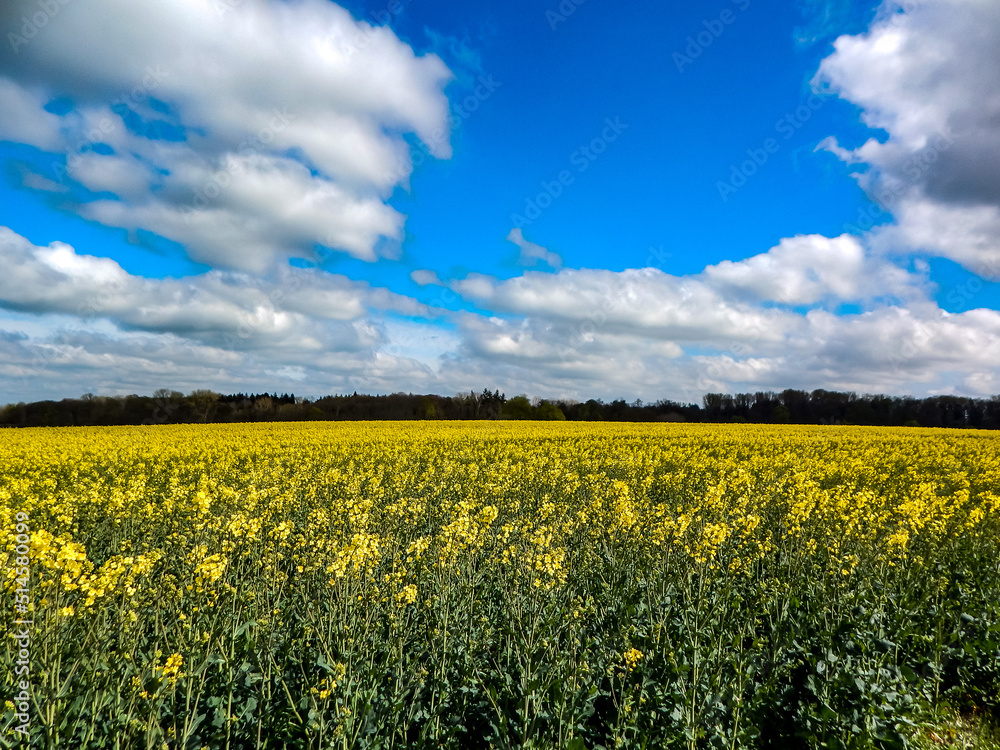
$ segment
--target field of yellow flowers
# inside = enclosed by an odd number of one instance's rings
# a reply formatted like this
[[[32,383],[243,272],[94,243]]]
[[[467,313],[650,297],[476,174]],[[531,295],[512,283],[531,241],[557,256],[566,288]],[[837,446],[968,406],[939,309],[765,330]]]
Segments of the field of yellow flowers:
[[[7,430],[0,433],[0,526],[5,554],[5,631],[19,633],[16,620],[30,620],[30,668],[25,673],[17,639],[8,639],[0,664],[7,700],[25,678],[30,684],[29,729],[34,746],[58,748],[320,748],[905,747],[928,711],[945,702],[961,710],[997,714],[1000,692],[1000,436],[984,432],[881,428],[477,422],[260,424]],[[6,701],[4,742],[17,742],[25,704]]]

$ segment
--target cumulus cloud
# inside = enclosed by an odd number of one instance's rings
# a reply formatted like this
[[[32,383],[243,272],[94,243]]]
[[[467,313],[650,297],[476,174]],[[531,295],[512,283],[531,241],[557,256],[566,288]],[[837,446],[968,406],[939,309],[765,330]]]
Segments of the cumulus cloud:
[[[726,261],[689,276],[673,276],[656,269],[613,271],[566,268],[555,274],[532,272],[505,281],[477,273],[449,284],[455,293],[498,314],[488,318],[469,314],[458,321],[464,340],[456,358],[471,367],[483,362],[495,363],[498,372],[517,372],[545,386],[549,395],[635,394],[641,382],[643,397],[659,395],[698,401],[705,391],[828,387],[872,392],[923,393],[959,381],[979,395],[987,395],[1000,348],[1000,312],[978,309],[954,316],[940,309],[930,298],[931,287],[923,273],[911,273],[871,253],[854,237],[829,238],[813,235],[785,239],[769,251],[738,262]],[[865,311],[841,315],[832,310],[845,302],[853,302]]]
[[[857,238],[846,235],[837,238],[809,235],[784,239],[770,251],[739,261],[726,261],[706,268],[700,275],[674,276],[655,268],[631,269],[620,272],[592,269],[563,269],[554,279],[552,274],[529,272],[504,282],[478,273],[450,283],[452,289],[487,309],[520,315],[543,315],[554,320],[573,321],[599,314],[607,331],[636,333],[679,341],[716,342],[739,338],[778,337],[792,317],[786,308],[826,301],[837,304],[849,301],[862,302],[886,296],[902,299],[923,299],[927,290],[926,281],[886,261],[868,256]],[[759,303],[779,303],[765,308]]]
[[[448,381],[435,369],[437,352],[452,348],[448,334],[435,322],[444,312],[388,290],[316,269],[283,268],[264,278],[221,269],[186,278],[149,279],[132,275],[111,259],[82,254],[63,242],[39,247],[8,228],[0,226],[0,265],[7,270],[0,277],[0,377],[5,401],[32,400],[59,394],[151,392],[155,388],[238,390],[283,390],[318,394],[351,390],[439,389]]]
[[[835,304],[884,297],[904,301],[925,296],[927,285],[923,279],[870,254],[857,237],[845,234],[833,239],[818,235],[803,235],[782,239],[778,245],[767,252],[739,261],[724,261],[706,268],[702,275],[707,281],[726,293],[744,295],[759,301],[771,301],[791,305],[812,305],[823,301]]]
[[[0,80],[1,138],[29,144],[67,158],[66,178],[110,198],[81,204],[85,216],[110,225],[152,231],[184,244],[194,259],[215,266],[262,272],[277,259],[310,251],[317,243],[366,260],[393,254],[402,236],[403,216],[384,203],[395,187],[406,184],[412,167],[404,133],[414,133],[436,157],[449,158],[448,103],[442,89],[452,75],[436,55],[418,56],[389,29],[354,20],[347,10],[324,0],[247,0],[237,4],[206,0],[157,1],[138,5],[117,0],[60,5],[58,16],[30,38],[2,45],[0,64],[9,76]],[[13,0],[0,8],[0,28],[18,30],[39,6],[30,0]],[[74,103],[71,110],[56,116],[42,107],[59,96]]]
[[[874,200],[896,220],[880,230],[880,247],[887,251],[924,251],[949,258],[978,273],[985,268],[1000,276],[1000,174],[995,165],[1000,162],[1000,35],[1000,5],[990,0],[929,0],[904,4],[887,0],[867,33],[837,38],[834,52],[823,61],[815,80],[861,108],[865,124],[888,132],[887,139],[872,138],[857,148],[845,148],[832,138],[823,145],[848,163],[859,165],[859,180]]]
[[[332,350],[359,349],[371,345],[367,317],[373,312],[393,312],[430,318],[438,313],[412,299],[339,276],[313,270],[286,268],[269,279],[253,278],[241,273],[216,271],[185,279],[149,279],[131,275],[112,259],[78,254],[71,246],[57,242],[40,248],[6,227],[0,227],[0,264],[8,271],[0,277],[0,307],[21,313],[67,315],[83,321],[106,320],[123,330],[170,334],[213,345],[244,350],[276,350],[303,355]]]
[[[41,391],[148,392],[165,384],[179,389],[286,390],[316,394],[356,390],[457,392],[487,387],[548,396],[672,398],[697,402],[706,391],[828,387],[864,391],[924,393],[960,385],[967,392],[990,395],[1000,354],[1000,313],[988,309],[949,315],[925,295],[925,278],[859,255],[856,238],[795,237],[743,262],[713,265],[700,274],[673,276],[656,269],[530,271],[506,281],[481,274],[447,282],[450,290],[492,314],[435,310],[407,297],[315,269],[286,268],[264,278],[220,269],[182,279],[148,279],[130,275],[113,260],[85,255],[58,241],[40,248],[5,227],[0,230],[0,262],[8,270],[0,279],[0,372],[9,393],[38,398]],[[878,278],[889,278],[908,295],[906,306],[882,302]],[[871,308],[857,314],[836,314],[821,305],[830,298],[849,298]],[[433,274],[413,273],[417,280],[445,284]]]
[[[767,310],[734,300],[727,300],[697,278],[671,276],[657,269],[629,269],[622,272],[586,269],[565,269],[556,274],[532,272],[504,281],[481,275],[473,275],[452,283],[451,288],[467,299],[489,310],[569,324],[579,324],[592,319],[600,320],[601,329],[609,334],[640,334],[645,337],[673,341],[718,343],[741,337],[778,336],[788,316],[780,310]]]
[[[554,320],[544,313],[526,314],[522,320],[468,316],[461,324],[464,341],[460,359],[469,365],[492,363],[495,374],[516,373],[545,390],[546,395],[589,396],[640,395],[645,398],[668,397],[697,402],[705,392],[819,387],[882,393],[927,393],[961,382],[966,392],[987,396],[995,392],[995,363],[1000,355],[1000,312],[980,309],[952,316],[931,304],[915,308],[885,307],[859,314],[837,315],[823,311],[774,315],[775,330],[757,310],[757,325],[744,325],[744,335],[678,340],[652,337],[642,321],[636,321],[628,333],[599,315]]]

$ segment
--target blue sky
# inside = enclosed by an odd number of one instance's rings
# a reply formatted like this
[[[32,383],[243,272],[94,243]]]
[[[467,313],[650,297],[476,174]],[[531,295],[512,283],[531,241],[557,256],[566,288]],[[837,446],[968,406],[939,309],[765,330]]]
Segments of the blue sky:
[[[151,3],[148,13],[120,9],[113,0],[45,9],[20,0],[0,13],[0,164],[0,250],[11,273],[0,285],[0,402],[101,393],[149,393],[157,388],[288,391],[311,395],[345,391],[449,393],[486,387],[547,397],[699,400],[704,391],[831,387],[862,392],[991,394],[1000,392],[1000,234],[995,97],[1000,13],[986,0],[908,0],[902,3],[735,0],[628,8],[598,1],[461,3],[195,0]]]

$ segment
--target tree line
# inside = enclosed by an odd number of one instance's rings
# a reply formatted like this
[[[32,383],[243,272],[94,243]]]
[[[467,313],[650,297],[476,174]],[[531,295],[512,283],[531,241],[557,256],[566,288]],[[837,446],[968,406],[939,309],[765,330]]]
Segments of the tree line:
[[[587,421],[747,422],[756,423],[834,424],[1000,429],[1000,395],[987,399],[942,395],[924,398],[857,394],[852,392],[787,390],[736,394],[709,393],[704,396],[701,404],[684,404],[664,399],[653,402],[591,399],[586,401],[530,399],[524,394],[508,398],[498,390],[466,393],[450,396],[397,393],[384,395],[352,394],[330,395],[315,399],[300,398],[292,394],[223,394],[198,389],[186,395],[176,390],[160,389],[151,396],[101,396],[86,394],[80,398],[11,404],[0,409],[0,426],[10,427],[159,424],[329,420],[520,419]]]

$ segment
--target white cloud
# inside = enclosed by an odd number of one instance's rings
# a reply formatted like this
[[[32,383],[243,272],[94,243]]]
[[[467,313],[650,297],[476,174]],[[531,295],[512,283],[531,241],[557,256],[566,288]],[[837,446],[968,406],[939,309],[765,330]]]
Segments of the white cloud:
[[[812,235],[783,239],[779,245],[768,252],[740,261],[725,261],[705,269],[704,276],[711,281],[726,287],[747,292],[757,299],[775,301],[788,304],[812,304],[829,297],[846,300],[857,298],[863,278],[861,272],[865,263],[864,250],[857,239],[846,235],[833,239]]]
[[[0,262],[7,271],[0,279],[0,371],[7,399],[38,398],[51,394],[149,392],[158,387],[293,391],[315,395],[352,391],[449,393],[487,388],[549,396],[699,400],[704,392],[820,387],[894,393],[929,393],[958,386],[966,392],[987,396],[996,383],[996,362],[1000,360],[1000,312],[980,309],[949,315],[922,294],[923,280],[883,261],[861,258],[852,238],[797,237],[739,264],[719,264],[692,276],[672,276],[655,269],[622,271],[563,269],[554,273],[529,272],[504,281],[480,274],[448,283],[457,294],[495,314],[445,313],[398,294],[314,269],[286,269],[263,278],[219,270],[183,279],[147,279],[130,275],[112,260],[80,254],[61,242],[40,248],[8,229],[0,227]],[[846,295],[871,309],[842,316],[816,305]],[[906,306],[881,303],[877,273],[908,294]]]
[[[157,388],[235,390],[284,390],[320,394],[350,390],[437,389],[443,381],[435,366],[437,354],[453,347],[453,339],[433,320],[440,312],[392,292],[318,270],[285,269],[265,278],[218,270],[183,279],[149,279],[131,275],[110,259],[84,255],[62,242],[39,248],[7,227],[0,227],[0,265],[7,270],[0,278],[0,377],[5,401],[29,400],[91,392],[109,394],[152,391]],[[395,323],[394,314],[416,317],[418,322]]]
[[[384,203],[395,187],[407,184],[412,165],[403,133],[415,133],[435,156],[449,158],[448,103],[442,89],[452,75],[436,55],[418,56],[389,29],[354,20],[347,10],[324,0],[248,0],[234,5],[211,0],[156,0],[139,5],[116,0],[60,5],[58,15],[26,44],[0,49],[0,62],[10,78],[0,79],[1,137],[67,155],[69,177],[92,190],[112,192],[116,198],[82,204],[85,216],[110,225],[153,231],[185,245],[194,259],[214,266],[263,272],[276,260],[310,251],[318,243],[366,260],[393,254],[402,236],[403,216]],[[14,0],[0,8],[0,27],[19,29],[21,16],[38,9],[32,0]],[[75,109],[58,117],[41,109],[49,99],[61,96],[75,101]],[[165,140],[136,133],[138,127],[176,134]],[[151,106],[152,98],[170,105],[167,113]],[[114,153],[91,148],[105,143]],[[128,128],[122,115],[130,109]]]
[[[845,162],[862,165],[859,181],[877,202],[895,217],[896,223],[877,231],[882,240],[876,246],[886,251],[927,251],[956,261],[974,271],[987,267],[1000,276],[1000,170],[1000,55],[1000,5],[992,0],[928,0],[906,4],[906,13],[892,0],[885,3],[868,33],[838,38],[834,53],[823,61],[816,79],[862,109],[864,123],[889,133],[885,141],[872,138],[858,148],[848,150],[830,138],[823,144]]]
[[[420,286],[429,286],[427,285],[443,286],[444,284],[440,279],[435,271],[423,269],[418,269],[411,272],[410,277],[412,281]]]
[[[101,155],[94,152],[88,152],[75,159],[68,167],[68,174],[75,180],[95,192],[112,192],[120,199],[143,200],[148,187],[154,176],[150,168],[139,159],[132,156]],[[125,205],[116,201],[115,205]]]
[[[857,237],[845,234],[835,238],[818,235],[800,235],[782,240],[767,252],[738,261],[723,261],[704,270],[702,277],[725,295],[736,295],[753,300],[799,306],[825,303],[835,306],[841,303],[886,298],[902,302],[925,297],[930,290],[930,286],[923,276],[911,274],[869,251]]]
[[[871,242],[874,248],[885,254],[897,252],[902,248],[922,251],[956,261],[971,271],[988,280],[1000,281],[1000,210],[989,205],[958,206],[945,204],[923,197],[916,196],[900,202],[894,211],[896,222],[881,226],[873,234]]]
[[[503,282],[481,275],[472,275],[451,285],[456,292],[483,307],[499,312],[540,318],[549,321],[583,325],[585,321],[598,321],[603,330],[616,334],[630,334],[665,340],[717,344],[736,338],[759,338],[778,337],[791,319],[788,314],[778,310],[768,310],[735,300],[728,300],[697,277],[675,277],[656,269],[629,269],[622,272],[585,269],[564,269],[557,274],[530,272]]]
[[[802,236],[785,239],[770,251],[738,262],[723,262],[692,276],[673,276],[652,268],[620,272],[567,268],[555,274],[532,272],[505,281],[478,274],[450,283],[451,288],[471,302],[498,312],[492,319],[468,314],[459,321],[464,340],[456,360],[470,368],[489,362],[512,379],[539,383],[545,395],[671,397],[697,401],[704,392],[822,387],[872,392],[925,393],[959,381],[976,394],[985,395],[1000,354],[1000,312],[979,309],[953,316],[930,300],[926,270],[913,274],[869,252],[857,238]],[[834,314],[842,302],[852,302],[867,310],[857,314]]]
[[[218,196],[189,206],[152,198],[131,203],[111,200],[94,201],[84,205],[83,215],[109,225],[147,228],[184,244],[193,259],[207,264],[264,273],[275,258],[286,256],[293,247],[308,256],[314,243],[341,250],[368,262],[377,259],[376,247],[381,238],[402,239],[403,217],[376,197],[358,198],[334,182],[313,177],[305,166],[294,159],[259,155],[230,158],[227,169],[212,173],[202,165],[179,165],[175,172],[160,179],[161,190],[167,194],[183,193],[183,185],[200,185],[201,194]],[[228,175],[226,186],[217,192],[206,189],[219,174]]]
[[[605,330],[687,342],[718,343],[736,339],[779,339],[796,318],[789,311],[760,303],[800,306],[819,303],[864,302],[887,296],[905,300],[925,298],[927,290],[925,280],[881,259],[869,257],[858,239],[847,235],[834,239],[813,235],[787,238],[767,252],[737,262],[727,261],[706,268],[700,275],[673,276],[656,269],[630,269],[619,273],[592,269],[565,269],[556,274],[533,272],[503,282],[477,273],[451,283],[452,290],[490,310],[567,322],[600,319]]]
[[[43,109],[46,100],[37,89],[31,90],[23,88],[8,78],[0,76],[0,103],[2,103],[3,115],[0,119],[0,140],[4,140],[28,144],[46,150],[57,148],[60,144],[59,119]]]
[[[369,314],[389,311],[431,318],[435,311],[409,298],[322,271],[286,268],[271,278],[256,278],[238,273],[215,271],[185,279],[148,279],[127,274],[114,260],[75,253],[73,248],[61,242],[39,248],[6,227],[0,227],[0,264],[8,270],[0,277],[0,307],[21,312],[69,315],[80,321],[109,320],[120,329],[170,334],[210,344],[242,350],[279,350],[289,354],[369,346],[369,334],[361,331]]]
[[[543,247],[524,238],[521,228],[513,228],[507,236],[507,240],[518,246],[520,250],[518,264],[526,266],[535,266],[539,261],[553,268],[558,268],[562,266],[562,258],[556,253],[550,251]]]

